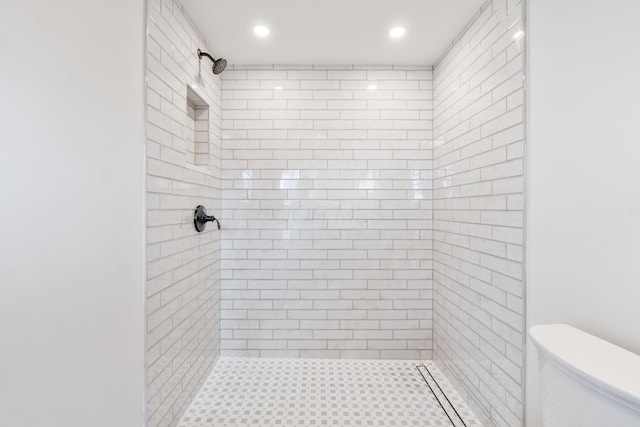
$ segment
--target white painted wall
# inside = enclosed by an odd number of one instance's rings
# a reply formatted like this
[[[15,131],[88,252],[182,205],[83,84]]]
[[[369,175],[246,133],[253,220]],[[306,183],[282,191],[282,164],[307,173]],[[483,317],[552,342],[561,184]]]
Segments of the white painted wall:
[[[529,2],[528,27],[528,121],[529,131],[528,156],[527,273],[528,325],[556,322],[565,322],[602,337],[630,350],[640,353],[640,268],[640,131],[640,34],[637,23],[640,19],[640,3],[635,0],[618,0],[603,2],[572,0],[537,0]],[[540,413],[536,352],[529,342],[528,355],[527,426],[540,426]]]
[[[73,426],[136,427],[143,425],[143,141],[142,137],[143,87],[143,2],[120,0],[101,2],[74,0],[40,1],[3,2],[0,12],[0,385],[0,425],[13,427],[34,426]]]

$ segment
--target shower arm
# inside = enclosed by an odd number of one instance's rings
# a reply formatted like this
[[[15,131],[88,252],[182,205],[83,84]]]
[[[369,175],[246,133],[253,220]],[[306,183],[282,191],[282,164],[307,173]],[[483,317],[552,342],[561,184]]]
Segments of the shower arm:
[[[204,56],[205,56],[211,60],[213,62],[215,62],[215,59],[209,54],[205,52],[202,52],[199,48],[197,52],[200,60]]]

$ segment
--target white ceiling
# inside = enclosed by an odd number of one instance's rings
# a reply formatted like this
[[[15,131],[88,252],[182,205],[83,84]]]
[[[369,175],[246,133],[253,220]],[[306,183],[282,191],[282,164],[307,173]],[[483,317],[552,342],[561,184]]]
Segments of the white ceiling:
[[[433,64],[480,8],[485,0],[182,0],[185,10],[209,44],[215,55],[225,58],[232,64]],[[407,31],[403,38],[391,39],[387,33],[394,26],[405,26]],[[265,38],[259,38],[252,32],[255,25],[264,25],[270,28],[271,34]]]

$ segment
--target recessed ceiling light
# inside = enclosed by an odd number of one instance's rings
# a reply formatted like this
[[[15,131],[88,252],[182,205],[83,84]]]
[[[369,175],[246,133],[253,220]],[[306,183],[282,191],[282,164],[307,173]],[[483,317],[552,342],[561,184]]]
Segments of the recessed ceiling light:
[[[406,29],[403,27],[393,27],[389,32],[389,36],[393,38],[398,38],[404,36],[406,32]]]
[[[377,85],[373,84],[369,85],[367,87],[368,90],[376,90],[378,88]]]
[[[256,35],[260,37],[265,37],[269,35],[270,33],[270,31],[268,27],[260,25],[256,26],[255,26],[253,30]]]
[[[277,90],[281,90],[284,88],[281,86],[275,86],[274,89]]]

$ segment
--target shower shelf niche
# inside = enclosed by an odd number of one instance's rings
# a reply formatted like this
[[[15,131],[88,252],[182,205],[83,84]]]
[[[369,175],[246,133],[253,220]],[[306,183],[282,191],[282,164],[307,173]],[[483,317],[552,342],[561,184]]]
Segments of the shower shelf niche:
[[[186,143],[186,160],[187,166],[194,166],[198,169],[205,169],[209,172],[209,105],[187,84],[187,119],[185,123],[184,136]]]

